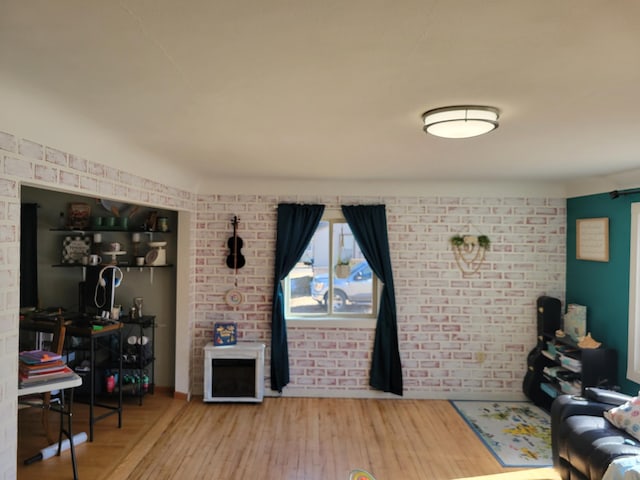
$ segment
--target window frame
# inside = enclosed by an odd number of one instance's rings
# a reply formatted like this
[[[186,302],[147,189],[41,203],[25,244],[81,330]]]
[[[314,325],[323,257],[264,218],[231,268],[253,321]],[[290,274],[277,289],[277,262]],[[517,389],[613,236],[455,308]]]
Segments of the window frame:
[[[637,347],[640,340],[640,293],[637,288],[640,288],[640,203],[631,203],[630,259],[629,298],[628,333],[627,378],[637,383],[640,383],[640,348]]]
[[[283,292],[285,303],[285,316],[288,325],[297,326],[318,327],[331,325],[333,327],[375,327],[379,310],[380,291],[382,287],[379,279],[372,270],[372,294],[371,313],[341,313],[331,312],[316,314],[293,313],[290,308],[291,282],[289,275],[283,280]],[[325,222],[329,224],[329,246],[328,253],[329,257],[328,268],[329,289],[333,289],[334,269],[334,244],[333,240],[335,224],[348,224],[341,212],[325,210],[319,225]]]

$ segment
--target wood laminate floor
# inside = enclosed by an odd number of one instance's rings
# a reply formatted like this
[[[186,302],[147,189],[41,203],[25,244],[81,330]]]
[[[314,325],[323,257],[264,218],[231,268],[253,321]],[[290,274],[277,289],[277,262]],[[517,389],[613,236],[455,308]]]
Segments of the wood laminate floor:
[[[189,403],[158,393],[146,397],[142,408],[132,401],[125,405],[123,427],[119,430],[114,416],[96,424],[94,442],[87,442],[76,447],[80,480],[122,479],[132,480],[191,479],[332,480],[347,479],[350,469],[362,468],[374,474],[377,480],[481,480],[560,480],[553,469],[505,469],[499,464],[447,401],[435,400],[376,400],[368,399],[266,398],[262,404],[239,404],[203,403],[199,397]],[[21,461],[48,444],[40,424],[40,412],[32,409],[19,411],[18,479],[72,479],[69,452],[26,467]],[[74,432],[86,431],[86,406],[76,403]]]

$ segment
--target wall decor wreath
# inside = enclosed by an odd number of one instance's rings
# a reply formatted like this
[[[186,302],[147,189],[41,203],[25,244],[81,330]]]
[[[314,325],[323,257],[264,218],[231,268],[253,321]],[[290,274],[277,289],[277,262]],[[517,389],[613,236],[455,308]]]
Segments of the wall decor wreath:
[[[485,259],[485,254],[490,246],[490,239],[485,235],[476,236],[472,235],[457,235],[450,238],[450,241],[456,262],[464,277],[468,277],[473,275],[479,271]]]

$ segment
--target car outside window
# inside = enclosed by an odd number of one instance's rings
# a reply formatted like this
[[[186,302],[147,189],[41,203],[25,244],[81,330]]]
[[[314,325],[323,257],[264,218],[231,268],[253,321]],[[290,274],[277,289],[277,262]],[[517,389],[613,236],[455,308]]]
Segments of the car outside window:
[[[323,219],[319,224],[314,235],[301,259],[285,280],[285,301],[288,319],[292,318],[305,320],[373,318],[377,315],[377,303],[378,281],[364,257],[345,219]]]

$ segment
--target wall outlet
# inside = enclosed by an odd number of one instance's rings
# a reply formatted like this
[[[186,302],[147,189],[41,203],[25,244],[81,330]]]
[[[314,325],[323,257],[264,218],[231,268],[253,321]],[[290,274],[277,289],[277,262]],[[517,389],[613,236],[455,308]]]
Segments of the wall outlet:
[[[479,352],[477,352],[476,357],[477,363],[482,364],[486,359],[486,353],[481,351]]]

